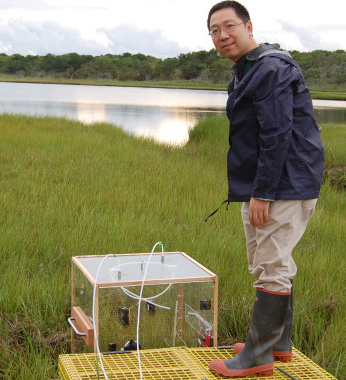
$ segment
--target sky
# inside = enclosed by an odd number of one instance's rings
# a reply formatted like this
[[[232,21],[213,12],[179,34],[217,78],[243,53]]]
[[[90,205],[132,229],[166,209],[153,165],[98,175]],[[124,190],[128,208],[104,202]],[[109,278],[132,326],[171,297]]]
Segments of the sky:
[[[213,45],[207,29],[206,21],[209,9],[219,0],[0,0],[0,53],[28,55],[64,54],[73,52],[97,56],[105,54],[141,53],[159,58],[176,57],[183,53],[212,49]],[[254,37],[257,42],[278,42],[283,49],[305,51],[320,49],[333,51],[339,49],[346,50],[346,20],[345,16],[346,4],[343,0],[331,0],[327,1],[317,0],[245,0],[241,3],[246,6],[250,14],[254,28]]]

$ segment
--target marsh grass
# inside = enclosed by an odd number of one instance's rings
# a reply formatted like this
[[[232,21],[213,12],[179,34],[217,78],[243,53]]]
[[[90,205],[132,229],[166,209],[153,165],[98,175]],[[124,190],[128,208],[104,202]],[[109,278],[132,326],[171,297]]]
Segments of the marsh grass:
[[[253,300],[252,278],[247,271],[245,244],[239,212],[240,204],[231,204],[228,211],[223,208],[205,224],[204,220],[227,196],[225,157],[227,149],[227,120],[214,117],[201,122],[191,133],[189,144],[183,147],[174,148],[130,136],[121,130],[105,124],[86,125],[60,118],[1,115],[0,120],[0,257],[1,261],[0,326],[0,376],[7,379],[56,378],[58,355],[70,351],[69,329],[66,320],[70,314],[71,274],[71,256],[116,253],[149,252],[157,241],[162,241],[166,251],[184,251],[219,276],[219,340],[221,344],[229,344],[246,336]],[[339,379],[346,379],[346,354],[345,256],[345,191],[333,183],[327,173],[316,212],[295,252],[299,271],[295,281],[295,314],[294,345]],[[342,140],[346,138],[346,128],[325,125],[322,132],[327,154],[327,165],[330,169],[344,165],[346,161]]]

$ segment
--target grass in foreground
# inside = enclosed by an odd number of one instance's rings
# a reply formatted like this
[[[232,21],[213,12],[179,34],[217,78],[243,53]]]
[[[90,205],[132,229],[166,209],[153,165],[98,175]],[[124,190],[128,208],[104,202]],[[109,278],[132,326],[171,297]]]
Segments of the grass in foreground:
[[[45,379],[57,377],[57,360],[59,354],[70,351],[69,329],[65,319],[70,315],[70,262],[73,255],[149,252],[155,243],[161,239],[167,251],[184,251],[219,276],[219,323],[220,343],[231,343],[246,336],[253,300],[252,278],[247,271],[245,244],[239,212],[240,204],[231,205],[228,212],[221,210],[205,224],[204,218],[227,197],[225,158],[227,147],[227,121],[223,117],[204,120],[192,131],[190,141],[184,148],[173,148],[129,136],[120,130],[106,124],[84,125],[77,122],[54,118],[38,118],[4,115],[0,117],[0,208],[0,258],[2,263],[0,305],[0,375],[7,379]],[[295,253],[299,271],[295,281],[295,318],[294,345],[339,379],[346,379],[346,307],[344,295],[344,256],[346,221],[344,215],[346,195],[327,175],[316,212]],[[327,155],[327,169],[346,164],[342,140],[346,138],[346,127],[323,126],[323,134]]]

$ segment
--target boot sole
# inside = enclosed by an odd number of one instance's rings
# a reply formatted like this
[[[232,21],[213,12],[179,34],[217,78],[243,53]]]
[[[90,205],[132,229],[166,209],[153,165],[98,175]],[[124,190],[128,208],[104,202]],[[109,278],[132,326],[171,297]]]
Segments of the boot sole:
[[[243,377],[249,375],[255,374],[259,377],[272,376],[274,368],[274,363],[271,363],[254,367],[242,369],[228,369],[223,361],[215,360],[209,363],[209,369],[225,377],[234,378]]]

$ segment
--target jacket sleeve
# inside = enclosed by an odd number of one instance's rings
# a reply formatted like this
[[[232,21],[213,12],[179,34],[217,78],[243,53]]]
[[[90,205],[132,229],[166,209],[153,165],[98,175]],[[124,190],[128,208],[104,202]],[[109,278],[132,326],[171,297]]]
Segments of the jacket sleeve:
[[[252,197],[270,200],[275,200],[278,187],[284,166],[292,135],[293,109],[293,103],[294,89],[299,81],[299,77],[298,70],[292,65],[278,58],[264,58],[259,62],[260,66],[255,76],[255,86],[253,92],[253,98],[256,116],[259,125],[258,138],[258,164],[254,184]]]

